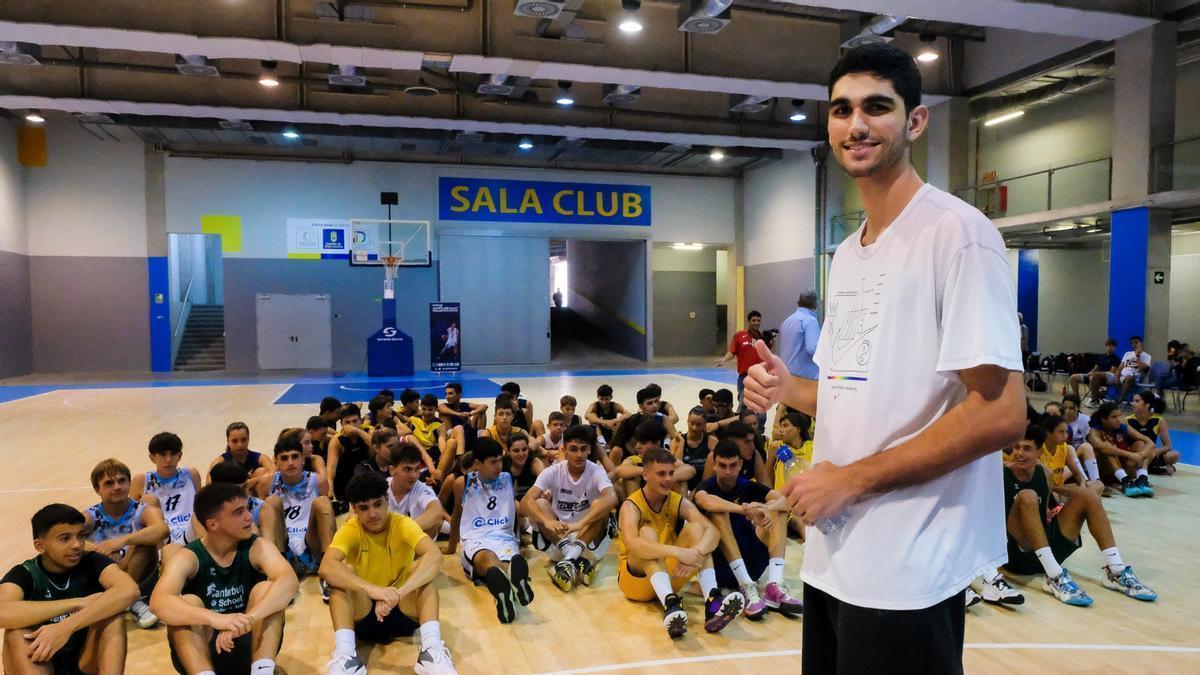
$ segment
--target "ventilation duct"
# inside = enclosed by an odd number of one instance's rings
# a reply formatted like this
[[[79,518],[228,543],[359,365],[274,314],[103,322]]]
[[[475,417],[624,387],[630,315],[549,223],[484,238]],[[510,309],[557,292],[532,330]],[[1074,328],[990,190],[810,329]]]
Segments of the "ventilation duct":
[[[211,64],[205,56],[201,55],[181,55],[177,54],[175,57],[175,66],[179,73],[189,76],[214,77],[219,77],[220,73],[217,67]]]
[[[908,17],[889,15],[885,15],[866,27],[856,35],[840,45],[845,49],[850,49],[867,44],[879,42],[890,42],[893,38],[885,35],[907,21]]]
[[[514,9],[514,15],[519,16],[544,19],[551,19],[559,16],[563,11],[565,4],[565,0],[561,1],[555,0],[517,0]]]
[[[338,65],[336,71],[328,73],[328,82],[330,86],[355,87],[364,87],[367,83],[366,77],[356,73],[356,68],[352,65]]]
[[[488,76],[488,79],[480,84],[477,89],[478,94],[490,96],[508,96],[512,94],[515,88],[513,84],[509,82],[509,78],[506,74],[496,73]]]
[[[731,95],[730,100],[730,111],[740,113],[756,113],[764,111],[768,106],[771,97],[754,95]]]
[[[7,65],[40,65],[41,49],[39,45],[20,42],[0,42],[0,64]]]
[[[733,0],[681,0],[678,10],[678,31],[697,33],[716,33],[723,29],[731,20],[731,14],[730,10]]]
[[[603,87],[603,100],[608,103],[613,104],[629,104],[637,101],[640,96],[640,87],[636,85],[620,84],[605,84]]]

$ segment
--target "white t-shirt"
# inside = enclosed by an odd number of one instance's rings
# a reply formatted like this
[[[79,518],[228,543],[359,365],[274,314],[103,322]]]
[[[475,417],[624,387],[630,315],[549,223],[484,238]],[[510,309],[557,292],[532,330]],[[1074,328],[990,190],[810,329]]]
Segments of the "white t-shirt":
[[[592,461],[587,461],[583,473],[578,481],[572,480],[567,461],[560,461],[549,466],[540,473],[534,485],[545,493],[550,499],[553,513],[563,523],[572,523],[582,518],[590,508],[593,501],[600,497],[603,490],[612,487],[612,483],[603,469]]]
[[[1087,441],[1090,430],[1090,417],[1082,413],[1079,413],[1074,423],[1068,423],[1068,428],[1070,436],[1069,443],[1073,448],[1077,448],[1083,443]]]
[[[392,478],[388,477],[388,507],[389,511],[412,518],[416,518],[423,514],[428,505],[438,499],[436,494],[425,482],[417,481],[405,496],[397,500],[391,488]]]
[[[845,465],[901,444],[914,437],[964,399],[966,391],[956,372],[988,363],[1021,373],[1020,335],[1013,284],[1003,242],[995,226],[977,210],[944,192],[925,184],[874,244],[864,248],[858,231],[840,244],[831,263],[825,320],[816,355],[820,371],[813,460]],[[1005,521],[1000,447],[997,451],[930,482],[867,498],[847,509],[848,522],[841,531],[827,536],[809,527],[802,572],[803,581],[845,602],[862,607],[895,610],[923,609],[959,593],[982,571],[1006,563]]]
[[[1152,360],[1150,355],[1143,351],[1140,357],[1132,350],[1125,353],[1121,362],[1120,375],[1122,378],[1129,377],[1140,377],[1141,371],[1137,364],[1139,361],[1147,366],[1151,364]]]

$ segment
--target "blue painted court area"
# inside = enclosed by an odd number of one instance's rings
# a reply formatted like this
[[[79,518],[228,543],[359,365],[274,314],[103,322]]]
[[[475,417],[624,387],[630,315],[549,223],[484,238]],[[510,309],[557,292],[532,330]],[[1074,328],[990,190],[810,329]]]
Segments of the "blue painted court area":
[[[1200,466],[1200,433],[1175,430],[1171,430],[1170,433],[1173,447],[1181,453],[1181,463],[1196,466]]]

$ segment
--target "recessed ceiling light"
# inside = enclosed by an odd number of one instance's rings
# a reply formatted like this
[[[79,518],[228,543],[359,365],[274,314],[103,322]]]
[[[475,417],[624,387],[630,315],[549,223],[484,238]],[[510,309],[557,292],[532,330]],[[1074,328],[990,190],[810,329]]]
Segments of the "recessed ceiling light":
[[[527,138],[522,138],[518,144],[518,148],[523,151],[527,151],[534,148],[534,144],[531,140]]]
[[[571,92],[571,83],[567,81],[560,81],[558,84],[558,89],[555,101],[556,104],[566,107],[574,104],[575,100]]]
[[[45,122],[45,117],[39,112],[34,110],[30,110],[25,116],[25,120],[31,123],[36,124],[40,124]]]
[[[807,119],[807,117],[802,108],[803,107],[804,101],[800,99],[792,99],[791,102],[793,110],[789,116],[789,120],[795,123],[801,122]]]
[[[930,63],[937,60],[940,56],[934,45],[936,39],[936,35],[925,33],[921,33],[919,38],[923,45],[916,56],[916,60],[923,63]]]
[[[276,74],[277,62],[265,60],[261,62],[261,68],[259,80],[260,85],[270,88],[277,87],[280,83]]]
[[[289,127],[283,130],[282,135],[286,138],[292,140],[299,138],[301,134],[294,129]]]
[[[711,161],[715,162],[719,162],[725,159],[726,157],[725,153],[719,148],[714,148],[710,153],[709,157]]]

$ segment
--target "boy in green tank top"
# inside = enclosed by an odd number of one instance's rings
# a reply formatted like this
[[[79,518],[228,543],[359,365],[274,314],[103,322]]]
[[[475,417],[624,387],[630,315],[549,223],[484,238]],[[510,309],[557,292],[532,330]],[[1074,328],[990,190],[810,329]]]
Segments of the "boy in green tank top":
[[[0,629],[4,630],[3,671],[12,674],[123,672],[126,655],[126,637],[123,618],[124,610],[140,595],[135,581],[107,556],[84,550],[84,515],[74,508],[63,504],[49,504],[32,517],[33,540],[38,556],[13,567],[0,581]]]
[[[277,548],[255,535],[245,489],[231,483],[212,483],[197,492],[194,503],[195,517],[206,533],[169,558],[151,598],[152,609],[167,626],[173,664],[178,672],[202,675],[233,673],[272,674],[283,637],[283,612],[298,589],[297,576]]]

